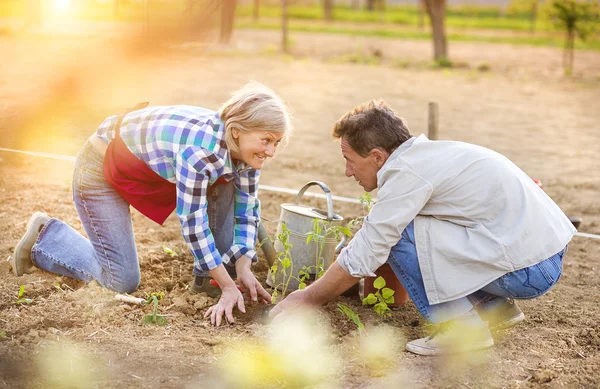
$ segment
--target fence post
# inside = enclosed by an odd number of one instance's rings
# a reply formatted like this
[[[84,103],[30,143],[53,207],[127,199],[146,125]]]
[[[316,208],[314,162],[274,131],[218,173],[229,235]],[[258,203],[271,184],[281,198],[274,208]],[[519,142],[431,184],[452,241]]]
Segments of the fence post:
[[[438,140],[439,122],[439,110],[437,102],[429,102],[428,107],[428,138],[431,140]]]

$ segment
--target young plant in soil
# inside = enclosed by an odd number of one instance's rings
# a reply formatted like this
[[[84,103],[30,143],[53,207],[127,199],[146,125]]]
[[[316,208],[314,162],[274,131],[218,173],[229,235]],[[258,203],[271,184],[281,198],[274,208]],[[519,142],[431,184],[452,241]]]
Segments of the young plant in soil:
[[[384,278],[380,276],[374,281],[373,286],[378,290],[374,293],[371,293],[362,300],[363,305],[372,305],[374,311],[382,318],[391,316],[391,310],[388,305],[394,303],[394,296],[395,291],[393,289],[385,287],[386,283]]]
[[[283,274],[283,280],[280,284],[274,285],[274,291],[271,298],[274,304],[277,300],[279,295],[278,291],[281,286],[281,295],[280,299],[284,299],[286,295],[289,284],[293,276],[293,262],[292,262],[290,250],[292,246],[289,241],[289,238],[291,233],[286,224],[282,222],[281,227],[281,232],[276,236],[283,248],[283,250],[277,253],[277,259],[271,267],[271,270],[273,285],[276,281],[277,272],[280,266]]]
[[[149,304],[153,304],[153,313],[145,315],[142,319],[140,324],[143,325],[150,324],[154,325],[163,326],[167,324],[166,318],[158,313],[158,308],[159,300],[164,297],[164,292],[153,292],[148,295],[145,305]]]
[[[332,237],[337,238],[341,233],[347,236],[351,236],[351,230],[347,227],[335,226],[331,226],[329,222],[322,219],[316,218],[312,220],[313,225],[313,229],[308,235],[306,241],[307,246],[313,239],[316,243],[315,256],[315,266],[303,266],[299,274],[299,289],[304,289],[307,285],[306,281],[310,280],[314,281],[320,278],[325,273],[323,251],[327,239]]]
[[[364,326],[359,317],[351,308],[346,305],[339,303],[338,304],[338,310],[342,313],[347,317],[352,320],[355,325],[357,326],[359,333],[359,335],[362,335],[364,330]]]
[[[17,300],[16,300],[11,304],[20,305],[27,304],[31,304],[33,301],[33,299],[25,298],[23,297],[25,290],[25,286],[23,285],[21,285],[18,293]]]

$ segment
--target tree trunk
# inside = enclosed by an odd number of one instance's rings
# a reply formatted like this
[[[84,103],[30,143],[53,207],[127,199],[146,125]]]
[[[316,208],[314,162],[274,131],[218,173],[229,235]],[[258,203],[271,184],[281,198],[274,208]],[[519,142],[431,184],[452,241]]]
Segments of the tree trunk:
[[[573,29],[567,31],[567,34],[563,56],[563,60],[564,74],[568,76],[572,74],[573,69],[574,57],[574,52],[575,30]]]
[[[230,41],[233,30],[234,24],[234,20],[236,5],[236,0],[222,0],[221,19],[221,25],[220,42],[227,45]]]
[[[259,16],[259,12],[260,0],[254,0],[253,17],[254,22],[258,22]]]
[[[447,40],[446,36],[445,27],[446,0],[424,0],[427,12],[429,16],[432,28],[434,52],[434,60],[439,60],[444,58],[448,58]]]
[[[418,26],[419,28],[424,29],[425,26],[424,21],[424,15],[426,6],[424,2],[424,0],[417,0],[418,4]]]
[[[282,2],[282,51],[285,53],[289,52],[288,51],[288,13],[287,9],[288,3],[287,5],[288,0],[281,0]]]
[[[325,20],[329,21],[333,20],[333,0],[323,0],[324,14],[324,16]]]
[[[375,0],[367,0],[366,5],[367,10],[370,11],[374,11],[375,9]]]
[[[531,15],[531,20],[530,31],[533,35],[535,33],[538,10],[538,0],[534,0],[532,4]]]

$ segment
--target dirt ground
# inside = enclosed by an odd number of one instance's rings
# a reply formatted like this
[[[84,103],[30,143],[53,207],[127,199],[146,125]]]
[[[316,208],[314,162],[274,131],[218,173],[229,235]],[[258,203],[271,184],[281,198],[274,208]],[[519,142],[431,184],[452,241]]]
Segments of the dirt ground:
[[[600,52],[577,52],[575,78],[566,79],[559,75],[560,50],[480,44],[451,44],[452,58],[465,64],[460,69],[434,70],[425,65],[430,54],[430,42],[353,38],[329,35],[295,34],[292,56],[273,54],[279,35],[273,32],[240,31],[235,35],[235,48],[210,47],[200,44],[140,46],[117,35],[86,33],[0,36],[0,51],[8,60],[0,61],[0,147],[74,155],[103,118],[139,101],[149,100],[153,104],[194,104],[214,109],[249,78],[266,83],[288,101],[294,113],[296,130],[290,145],[264,169],[260,183],[297,190],[309,180],[323,180],[337,196],[357,197],[362,192],[353,180],[344,177],[339,145],[331,140],[330,127],[348,108],[372,98],[383,98],[407,120],[413,134],[427,133],[427,103],[434,100],[440,104],[440,137],[480,144],[505,154],[533,178],[541,179],[547,192],[568,215],[584,218],[579,231],[600,234],[600,141],[598,101],[600,94]],[[212,328],[201,316],[213,300],[187,291],[193,264],[173,215],[162,228],[134,212],[133,216],[143,279],[136,296],[165,290],[159,309],[168,319],[167,327],[139,326],[140,319],[151,310],[115,302],[111,291],[37,271],[17,279],[7,263],[31,213],[42,210],[82,231],[70,197],[71,162],[0,152],[0,387],[21,388],[67,387],[60,377],[75,377],[74,387],[128,388],[149,387],[181,388],[228,387],[227,374],[235,375],[235,367],[221,371],[228,344],[249,340],[262,341],[269,338],[270,328],[261,321],[265,307],[253,307],[232,326]],[[401,342],[392,354],[393,366],[376,375],[356,352],[356,332],[332,302],[319,313],[328,324],[329,349],[341,358],[330,387],[493,388],[600,388],[600,281],[598,277],[600,241],[576,236],[571,243],[560,283],[539,300],[521,302],[527,320],[516,328],[495,334],[496,347],[465,360],[417,357],[403,351]],[[399,342],[423,336],[429,329],[410,302],[384,322],[400,334]],[[280,203],[292,201],[293,196],[261,191],[263,215],[270,220],[278,219]],[[361,306],[358,297],[342,297],[338,300],[351,306],[367,325],[382,327],[373,311]],[[378,66],[344,63],[348,55],[370,55],[380,49],[383,58]],[[357,204],[335,203],[335,211],[348,219],[362,214]],[[32,304],[15,304],[21,284]],[[267,266],[262,257],[255,269],[264,282]],[[43,357],[58,364],[44,369],[36,361]],[[490,71],[482,72],[475,68],[482,63],[490,64]],[[179,255],[173,258],[162,250],[167,245]],[[69,362],[66,371],[59,369],[60,361]]]

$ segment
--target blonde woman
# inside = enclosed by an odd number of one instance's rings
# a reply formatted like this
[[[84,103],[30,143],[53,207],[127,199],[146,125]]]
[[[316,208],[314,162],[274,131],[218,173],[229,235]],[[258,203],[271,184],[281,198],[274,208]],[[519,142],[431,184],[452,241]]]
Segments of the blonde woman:
[[[224,314],[228,322],[233,323],[233,307],[245,312],[243,296],[231,276],[237,275],[238,286],[254,301],[270,302],[270,297],[251,272],[251,263],[258,261],[254,246],[259,217],[257,187],[260,170],[267,158],[273,157],[279,145],[286,141],[292,130],[290,116],[283,101],[265,86],[253,81],[236,92],[217,112],[193,106],[177,106],[137,107],[128,113],[107,118],[85,145],[76,160],[73,181],[73,195],[76,208],[88,238],[84,237],[64,222],[37,211],[28,222],[27,231],[14,250],[13,269],[18,277],[34,267],[54,273],[86,281],[96,280],[105,287],[125,293],[136,291],[140,281],[140,272],[130,212],[130,205],[161,225],[175,208],[180,222],[183,236],[195,260],[193,290],[216,295],[221,292],[220,301],[206,312],[213,324],[220,325]],[[215,279],[220,291],[208,282]]]

